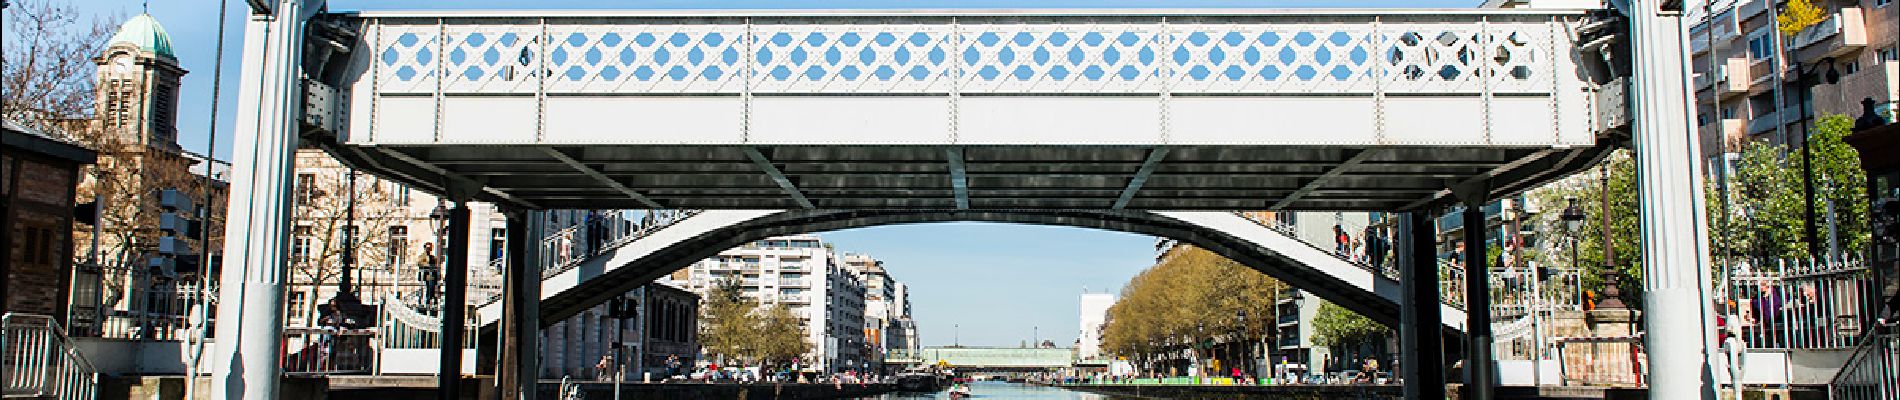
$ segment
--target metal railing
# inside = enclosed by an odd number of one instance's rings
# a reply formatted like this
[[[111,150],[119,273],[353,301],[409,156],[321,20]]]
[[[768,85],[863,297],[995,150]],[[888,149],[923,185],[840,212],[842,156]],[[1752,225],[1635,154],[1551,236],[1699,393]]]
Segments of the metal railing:
[[[1721,293],[1731,306],[1732,321],[1738,324],[1742,338],[1751,349],[1846,349],[1857,345],[1865,327],[1871,326],[1879,304],[1876,281],[1866,263],[1851,261],[1813,263],[1794,261],[1774,261],[1758,266],[1743,264],[1734,269]]]
[[[182,339],[188,336],[190,310],[207,291],[198,290],[196,280],[192,278],[155,274],[146,268],[81,264],[75,273],[69,336],[165,341]]]
[[[65,400],[93,399],[97,394],[98,370],[86,359],[56,320],[50,316],[8,313],[0,317],[0,367],[0,381],[4,382],[4,397],[54,398]]]
[[[1563,385],[1642,387],[1646,385],[1644,378],[1648,374],[1646,355],[1643,349],[1643,336],[1612,336],[1608,337],[1562,337],[1553,339],[1557,354]]]
[[[542,239],[542,251],[543,279],[552,277],[572,269],[583,261],[606,251],[648,236],[678,222],[699,214],[703,210],[651,210],[641,213],[638,220],[632,220],[624,213],[606,213],[596,218],[595,223],[585,220],[557,231]]]
[[[1862,399],[1877,400],[1900,398],[1900,334],[1894,331],[1873,335],[1868,335],[1828,385],[1830,398],[1836,400],[1858,400]]]
[[[351,330],[322,327],[289,327],[284,330],[283,352],[282,356],[284,373],[295,375],[360,374],[372,373],[377,354],[374,346],[377,330],[373,329]]]
[[[1300,236],[1295,228],[1295,224],[1242,211],[1235,211],[1234,214],[1333,256],[1354,266],[1388,279],[1399,280],[1399,273],[1396,263],[1391,261],[1392,243],[1388,243],[1384,252],[1370,252],[1365,250],[1364,238],[1347,245],[1335,245],[1330,248],[1308,241]],[[1465,308],[1463,290],[1462,269],[1440,259],[1440,275],[1454,277],[1441,282],[1441,298],[1446,304],[1461,310]],[[1341,226],[1352,236],[1356,232],[1364,232],[1364,226]]]

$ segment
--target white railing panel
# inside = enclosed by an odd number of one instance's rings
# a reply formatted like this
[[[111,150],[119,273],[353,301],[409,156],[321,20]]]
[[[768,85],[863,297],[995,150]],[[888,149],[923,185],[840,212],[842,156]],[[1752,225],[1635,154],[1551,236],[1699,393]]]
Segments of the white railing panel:
[[[650,20],[624,21],[563,20],[549,23],[544,59],[549,69],[546,85],[547,93],[576,94],[626,94],[740,93],[745,85],[741,75],[743,42],[747,25],[734,23],[706,23],[694,20]]]
[[[814,24],[792,21],[757,23],[752,26],[748,53],[750,90],[755,93],[949,93],[955,80],[951,74],[953,58],[952,26],[944,23],[924,23],[912,20],[893,19],[826,24]]]

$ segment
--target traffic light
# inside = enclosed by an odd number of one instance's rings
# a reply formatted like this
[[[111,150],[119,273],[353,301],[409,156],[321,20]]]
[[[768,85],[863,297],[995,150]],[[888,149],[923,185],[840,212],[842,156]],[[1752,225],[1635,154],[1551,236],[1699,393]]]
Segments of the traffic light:
[[[621,297],[612,298],[608,303],[609,306],[608,317],[624,320],[638,317],[638,304],[637,300]]]
[[[177,189],[164,189],[159,192],[160,207],[159,222],[160,235],[157,245],[157,253],[150,261],[150,267],[155,275],[170,277],[199,272],[200,266],[196,251],[192,247],[190,239],[199,235],[203,226],[196,215],[196,207],[187,194]]]

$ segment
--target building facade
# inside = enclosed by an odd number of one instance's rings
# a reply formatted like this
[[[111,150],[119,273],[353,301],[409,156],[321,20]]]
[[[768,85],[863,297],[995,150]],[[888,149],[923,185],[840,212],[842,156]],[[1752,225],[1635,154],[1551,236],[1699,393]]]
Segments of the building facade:
[[[1116,302],[1116,295],[1107,293],[1085,293],[1080,295],[1079,304],[1079,329],[1077,342],[1075,347],[1078,359],[1092,359],[1104,356],[1101,349],[1103,328],[1106,322],[1108,309]]]
[[[723,281],[730,279],[738,282],[744,295],[769,306],[783,304],[803,319],[808,341],[813,347],[802,367],[821,372],[834,372],[867,367],[869,363],[865,356],[865,286],[861,278],[844,265],[843,257],[818,237],[809,235],[778,236],[753,242],[728,250],[675,272],[670,278],[670,283],[703,296]]]
[[[615,360],[615,342],[624,350],[617,358],[623,371],[628,371],[625,380],[666,379],[666,367],[669,357],[677,359],[683,369],[692,366],[699,356],[697,325],[700,297],[694,293],[656,281],[630,291],[623,297],[633,302],[637,311],[628,319],[613,318],[608,304],[598,305],[543,329],[540,336],[542,341],[541,377],[546,379],[573,378],[588,380],[610,375],[600,369],[603,358]]]
[[[1790,36],[1778,31],[1777,17],[1786,7],[1770,0],[1712,0],[1707,10],[1689,10],[1694,25],[1690,28],[1693,80],[1696,90],[1697,120],[1704,153],[1712,171],[1728,171],[1740,144],[1752,139],[1784,144],[1799,144],[1816,116],[1835,114],[1857,117],[1863,112],[1863,100],[1871,100],[1877,114],[1891,121],[1900,81],[1900,50],[1896,50],[1896,7],[1891,0],[1812,0],[1825,16],[1823,21]]]
[[[6,236],[0,249],[0,277],[6,278],[0,287],[0,312],[36,314],[50,317],[62,324],[67,322],[69,295],[74,268],[73,248],[74,196],[82,167],[97,160],[95,152],[78,145],[9,121],[0,128],[0,199],[0,235]]]
[[[97,69],[93,118],[61,120],[46,127],[97,151],[97,162],[80,171],[73,201],[93,210],[92,222],[71,226],[71,253],[77,265],[71,284],[69,332],[74,335],[129,339],[174,340],[187,333],[185,318],[197,300],[199,278],[215,272],[215,252],[221,249],[227,165],[183,150],[177,142],[176,120],[180,82],[187,71],[180,67],[165,29],[151,15],[139,14],[121,25],[93,61]],[[202,222],[200,230],[189,232],[169,224],[185,220]]]

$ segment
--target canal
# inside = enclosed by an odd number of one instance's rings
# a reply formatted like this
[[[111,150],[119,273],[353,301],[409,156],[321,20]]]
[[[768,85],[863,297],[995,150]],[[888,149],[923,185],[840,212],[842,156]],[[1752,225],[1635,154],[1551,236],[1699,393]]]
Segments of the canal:
[[[1112,396],[1074,391],[1065,389],[1025,384],[993,381],[972,382],[971,386],[973,399],[1017,399],[1040,400],[1113,400],[1136,399],[1135,397]],[[857,398],[861,400],[939,399],[950,399],[948,390],[931,393],[915,393],[897,392],[874,396]]]

